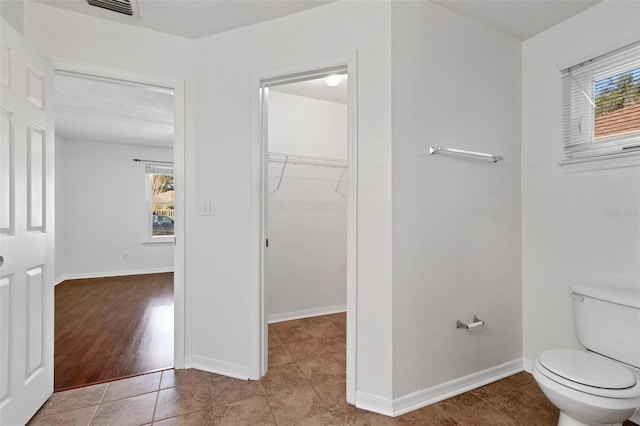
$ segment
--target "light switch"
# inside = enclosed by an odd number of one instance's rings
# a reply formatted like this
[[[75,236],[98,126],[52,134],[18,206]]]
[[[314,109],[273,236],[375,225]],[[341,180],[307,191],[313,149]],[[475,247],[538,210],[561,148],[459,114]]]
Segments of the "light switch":
[[[205,199],[207,200],[202,200],[201,205],[201,215],[204,216],[214,216],[213,200],[209,199]]]

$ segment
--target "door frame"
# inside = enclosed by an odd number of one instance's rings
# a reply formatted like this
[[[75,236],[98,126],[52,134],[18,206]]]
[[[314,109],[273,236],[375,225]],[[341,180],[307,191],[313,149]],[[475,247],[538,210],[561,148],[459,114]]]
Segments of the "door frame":
[[[252,357],[250,361],[250,378],[257,379],[265,375],[268,368],[268,322],[265,307],[265,286],[267,222],[268,192],[268,160],[267,109],[268,87],[323,77],[334,71],[346,71],[348,78],[348,108],[347,164],[350,190],[347,199],[347,343],[346,398],[350,404],[355,404],[356,386],[357,338],[357,300],[358,278],[357,269],[358,245],[358,162],[357,53],[285,67],[267,72],[253,79],[254,132],[252,190],[251,188],[252,210],[252,283],[250,291],[250,347]]]
[[[185,217],[185,194],[186,187],[185,182],[186,171],[185,166],[185,80],[174,79],[116,69],[98,65],[63,59],[51,59],[55,72],[62,71],[95,76],[101,78],[105,78],[165,87],[174,90],[174,144],[173,149],[176,192],[175,197],[175,209],[176,221],[174,229],[175,244],[174,249],[174,369],[185,369],[185,240],[186,236]]]

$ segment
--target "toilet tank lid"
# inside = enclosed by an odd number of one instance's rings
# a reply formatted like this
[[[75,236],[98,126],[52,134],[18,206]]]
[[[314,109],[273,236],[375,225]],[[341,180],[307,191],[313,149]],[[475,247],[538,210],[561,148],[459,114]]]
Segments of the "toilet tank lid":
[[[631,307],[633,308],[640,309],[640,292],[635,290],[628,289],[609,286],[599,285],[580,284],[571,286],[571,291],[572,293],[605,301]]]

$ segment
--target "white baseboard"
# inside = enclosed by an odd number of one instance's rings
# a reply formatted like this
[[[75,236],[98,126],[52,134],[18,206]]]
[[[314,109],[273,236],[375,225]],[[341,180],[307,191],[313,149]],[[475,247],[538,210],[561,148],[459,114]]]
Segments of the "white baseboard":
[[[519,358],[500,365],[422,390],[391,400],[361,393],[356,393],[356,407],[392,417],[398,416],[423,407],[449,398],[496,381],[517,373],[523,371],[523,359]]]
[[[247,366],[219,360],[200,356],[185,356],[185,368],[194,368],[212,373],[218,374],[243,380],[249,380],[249,367]]]
[[[529,372],[527,373],[532,373],[533,369],[533,360],[529,359],[530,358],[523,357],[523,367],[524,371]]]
[[[272,314],[268,315],[268,324],[274,323],[293,320],[304,318],[331,314],[343,312],[347,311],[346,305],[337,305],[310,309],[290,312],[278,314]]]
[[[395,399],[393,406],[393,416],[397,416],[449,398],[501,379],[519,372],[523,371],[523,360],[519,358],[497,366],[478,372],[429,388]]]
[[[394,400],[390,399],[380,398],[380,397],[360,392],[356,392],[356,407],[365,410],[392,417],[394,416]]]
[[[637,409],[633,416],[629,419],[632,422],[638,424],[640,424],[640,408],[638,409]]]
[[[68,274],[63,276],[56,279],[55,285],[57,285],[65,280],[80,279],[99,278],[112,277],[134,275],[143,275],[148,274],[163,273],[174,272],[174,267],[168,268],[142,269],[138,270],[118,271],[104,272],[90,273]]]

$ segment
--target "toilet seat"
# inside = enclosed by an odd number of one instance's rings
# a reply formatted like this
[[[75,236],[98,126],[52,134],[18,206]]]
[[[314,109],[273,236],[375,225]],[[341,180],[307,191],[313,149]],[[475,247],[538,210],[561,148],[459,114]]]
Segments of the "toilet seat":
[[[583,351],[572,349],[554,349],[544,352],[540,357],[540,363],[548,370],[566,379],[588,386],[599,388],[620,390],[621,389],[628,389],[636,384],[636,379],[632,372],[620,364],[616,363],[597,355]]]
[[[544,353],[535,361],[534,367],[543,375],[549,379],[562,385],[580,392],[602,397],[620,399],[627,399],[640,397],[640,381],[637,381],[629,369],[628,371],[633,377],[635,384],[629,387],[616,389],[607,388],[592,386],[580,382],[585,380],[578,379],[574,372],[573,377],[579,380],[571,380],[564,376],[569,374],[559,374],[551,370],[541,363],[541,358],[550,358],[548,357],[543,357]],[[607,361],[607,359],[601,359],[596,355],[583,352],[588,355],[595,357],[599,360]],[[557,370],[562,365],[552,364]],[[608,361],[617,367],[626,368],[609,361]],[[568,351],[582,352],[570,348]],[[622,386],[626,382],[619,382],[618,386]],[[604,367],[606,368],[608,372],[608,367]]]

